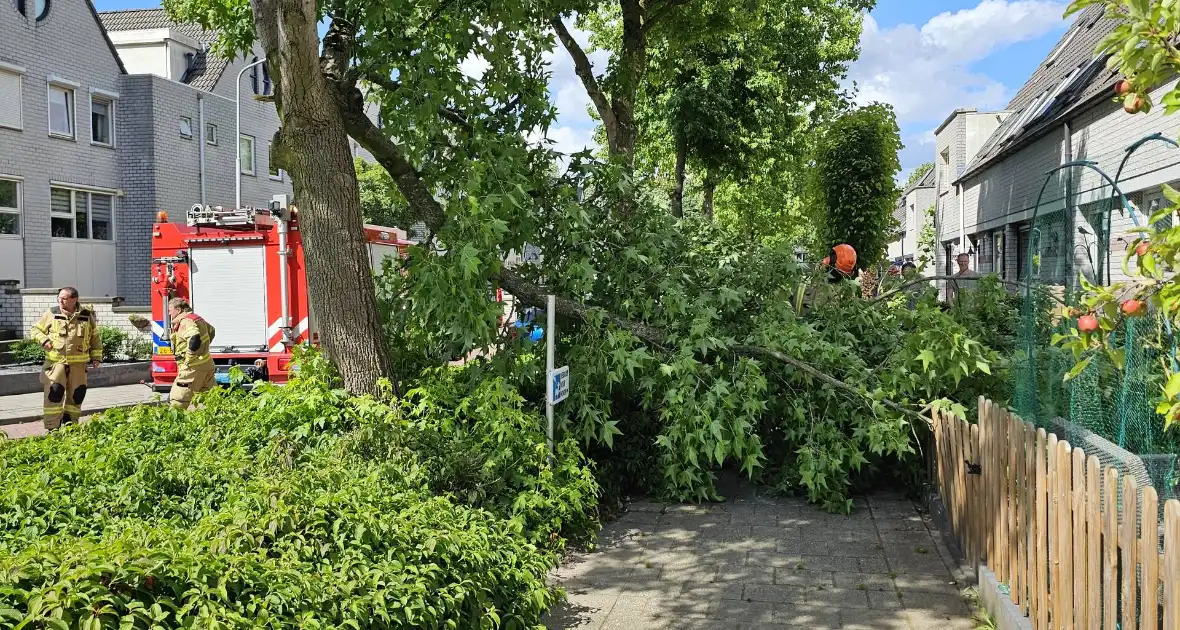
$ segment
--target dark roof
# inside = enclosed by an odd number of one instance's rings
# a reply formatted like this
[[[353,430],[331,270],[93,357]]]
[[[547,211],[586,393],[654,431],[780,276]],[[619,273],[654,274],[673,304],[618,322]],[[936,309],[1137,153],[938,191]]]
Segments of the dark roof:
[[[915,182],[906,188],[903,192],[903,196],[916,189],[921,188],[931,188],[935,186],[935,169],[932,167],[927,170],[925,174]]]
[[[198,89],[211,92],[229,64],[229,60],[213,55],[209,49],[219,36],[215,31],[209,31],[194,23],[178,23],[171,20],[162,9],[134,9],[103,12],[99,14],[105,28],[109,31],[126,31],[170,28],[201,43],[203,48],[195,54],[191,67],[181,81]]]
[[[1118,26],[1119,20],[1105,17],[1105,5],[1095,4],[1082,11],[1049,55],[1017,93],[1006,108],[1010,114],[988,139],[961,175],[952,183],[958,183],[978,173],[997,160],[1041,137],[1062,119],[1090,105],[1095,99],[1108,95],[1118,75],[1106,67],[1107,55],[1096,56],[1095,51],[1100,41]]]
[[[120,70],[120,74],[127,74],[126,70],[123,64],[116,48],[110,39],[104,24],[91,0],[86,1],[87,6],[95,20],[96,25],[98,25],[104,39]]]

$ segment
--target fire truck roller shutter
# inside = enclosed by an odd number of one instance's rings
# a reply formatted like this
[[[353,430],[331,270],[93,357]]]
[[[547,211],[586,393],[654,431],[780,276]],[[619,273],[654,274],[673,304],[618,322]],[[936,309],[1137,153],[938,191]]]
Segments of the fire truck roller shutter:
[[[216,333],[212,350],[216,352],[231,346],[240,351],[267,349],[265,253],[263,246],[195,247],[190,251],[191,263],[191,287],[193,310],[215,327]]]
[[[383,260],[386,258],[391,258],[395,269],[400,252],[395,244],[369,243],[369,249],[371,266],[375,274],[379,274],[382,270],[383,266]]]

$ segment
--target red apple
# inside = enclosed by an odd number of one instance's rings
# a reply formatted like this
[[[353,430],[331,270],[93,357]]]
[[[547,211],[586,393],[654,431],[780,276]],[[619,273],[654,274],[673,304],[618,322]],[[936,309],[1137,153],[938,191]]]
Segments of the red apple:
[[[1127,316],[1132,317],[1137,317],[1142,315],[1145,309],[1145,303],[1136,299],[1128,299],[1122,303],[1121,308],[1122,312]]]
[[[1131,86],[1129,82],[1125,79],[1121,79],[1117,81],[1114,87],[1116,92],[1119,96],[1123,96],[1131,91]]]
[[[1144,102],[1141,96],[1129,93],[1124,101],[1124,109],[1126,113],[1133,114],[1137,113],[1144,107]]]
[[[1099,326],[1097,318],[1093,315],[1088,314],[1080,317],[1078,321],[1078,328],[1081,333],[1092,333],[1096,331]]]
[[[1136,255],[1140,256],[1144,256],[1148,251],[1150,244],[1147,240],[1143,242],[1139,243],[1135,251]]]

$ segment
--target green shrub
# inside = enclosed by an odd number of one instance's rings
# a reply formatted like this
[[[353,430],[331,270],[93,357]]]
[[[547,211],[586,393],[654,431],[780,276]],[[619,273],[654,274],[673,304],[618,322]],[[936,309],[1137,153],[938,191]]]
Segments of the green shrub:
[[[142,336],[133,338],[129,337],[124,345],[124,354],[128,359],[141,361],[150,359],[152,352],[152,343],[150,339]]]
[[[45,352],[43,347],[33,340],[27,338],[16,341],[11,347],[15,361],[19,363],[32,362],[41,362],[44,360]]]
[[[286,388],[263,384],[252,393],[227,388],[200,395],[201,409],[186,413],[158,406],[113,411],[47,437],[0,443],[0,627],[424,628],[533,628],[557,596],[544,581],[564,542],[557,531],[587,531],[582,511],[593,514],[595,489],[579,453],[568,443],[561,445],[554,467],[543,466],[545,447],[538,419],[522,414],[511,392],[495,381],[477,388],[470,397],[454,386],[437,394],[426,388],[416,395],[421,407],[396,407],[334,389],[323,358],[301,357],[301,372]],[[450,453],[418,449],[435,437],[482,449],[508,478],[471,499],[457,492],[433,493],[429,488],[464,485],[445,478],[454,467],[443,461]],[[499,417],[510,418],[505,429],[495,425]]]
[[[120,328],[112,326],[99,325],[99,335],[103,347],[102,362],[111,362],[124,357],[124,346],[128,339],[128,334]]]

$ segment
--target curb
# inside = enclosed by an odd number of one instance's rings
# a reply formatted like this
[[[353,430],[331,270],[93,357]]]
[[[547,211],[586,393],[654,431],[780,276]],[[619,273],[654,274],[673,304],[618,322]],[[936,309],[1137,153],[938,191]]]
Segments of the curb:
[[[980,564],[978,571],[980,578],[979,589],[981,605],[995,618],[997,630],[1032,630],[1031,620],[1025,616],[1012,602],[1008,594],[1000,592],[1000,585],[994,573],[984,565]]]
[[[156,405],[166,401],[165,400],[155,401],[149,400],[147,401],[139,401],[132,403],[122,403],[102,405],[84,410],[80,419],[85,418],[105,412],[114,409],[128,407],[133,407],[139,405]],[[9,426],[34,422],[39,422],[43,419],[40,413],[31,415],[0,418],[0,426]]]
[[[92,388],[138,384],[151,377],[150,360],[133,362],[101,365],[98,369],[89,371],[87,377],[87,385]],[[40,380],[40,371],[11,373],[0,376],[0,396],[19,395],[39,393],[43,390]]]

